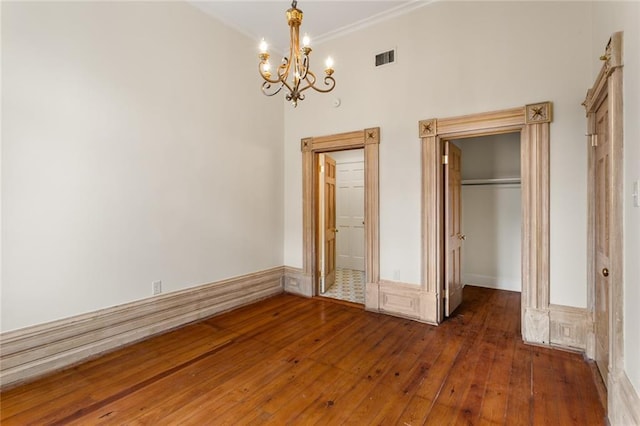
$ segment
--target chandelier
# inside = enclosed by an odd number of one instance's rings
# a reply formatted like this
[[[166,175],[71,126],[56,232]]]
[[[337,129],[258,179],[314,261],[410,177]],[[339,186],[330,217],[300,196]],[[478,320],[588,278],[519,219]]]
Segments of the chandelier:
[[[305,34],[302,40],[303,47],[300,47],[299,31],[303,16],[303,12],[297,8],[297,1],[293,0],[290,8],[285,12],[290,30],[290,38],[289,57],[285,56],[277,68],[276,75],[272,77],[271,68],[269,61],[268,45],[263,38],[260,44],[259,62],[259,72],[264,81],[262,85],[262,92],[268,96],[273,96],[285,88],[289,92],[285,96],[286,100],[291,102],[295,108],[299,100],[305,100],[304,91],[311,88],[318,92],[326,93],[331,91],[335,86],[335,81],[333,77],[333,60],[329,56],[326,61],[325,75],[323,79],[325,88],[316,87],[316,76],[310,69],[310,56],[311,50],[309,37]]]

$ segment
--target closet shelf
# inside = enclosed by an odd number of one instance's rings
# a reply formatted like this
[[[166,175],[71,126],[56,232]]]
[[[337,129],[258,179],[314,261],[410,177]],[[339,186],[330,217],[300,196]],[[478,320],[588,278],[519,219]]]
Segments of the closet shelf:
[[[483,179],[474,179],[462,180],[461,185],[491,185],[514,184],[520,184],[522,180],[518,177],[514,178],[505,178]]]

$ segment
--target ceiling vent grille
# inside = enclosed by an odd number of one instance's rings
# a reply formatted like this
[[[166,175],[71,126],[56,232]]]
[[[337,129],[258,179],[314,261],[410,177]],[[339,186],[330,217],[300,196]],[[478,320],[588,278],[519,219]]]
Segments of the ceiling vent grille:
[[[392,49],[375,55],[375,66],[378,67],[384,65],[390,64],[395,62],[396,58],[396,49]]]

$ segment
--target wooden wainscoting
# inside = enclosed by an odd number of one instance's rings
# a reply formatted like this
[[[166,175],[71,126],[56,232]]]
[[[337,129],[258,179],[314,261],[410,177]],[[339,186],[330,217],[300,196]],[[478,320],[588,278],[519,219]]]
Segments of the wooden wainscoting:
[[[60,369],[105,352],[206,317],[263,299],[283,292],[283,266],[191,288],[56,321],[4,333],[0,335],[1,352],[0,357],[0,387],[4,388]]]
[[[283,279],[284,283],[284,292],[311,298],[313,295],[313,284],[311,278],[307,275],[304,272],[301,268],[296,268],[288,266],[285,266]]]
[[[569,349],[577,349],[584,352],[586,348],[587,332],[589,327],[588,312],[586,308],[579,308],[552,304],[549,306],[550,326],[550,341],[551,345]]]
[[[609,399],[609,405],[608,410],[610,423],[613,425],[640,425],[640,398],[629,378],[624,371],[620,374],[615,376],[610,375],[610,386],[608,391]]]

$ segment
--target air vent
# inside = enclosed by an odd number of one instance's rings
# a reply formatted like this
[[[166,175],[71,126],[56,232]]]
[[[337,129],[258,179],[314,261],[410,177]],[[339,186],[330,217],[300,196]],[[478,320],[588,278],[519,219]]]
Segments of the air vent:
[[[392,49],[375,55],[375,65],[376,67],[388,64],[395,63],[396,53],[395,49]]]

